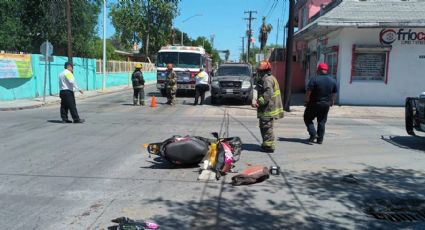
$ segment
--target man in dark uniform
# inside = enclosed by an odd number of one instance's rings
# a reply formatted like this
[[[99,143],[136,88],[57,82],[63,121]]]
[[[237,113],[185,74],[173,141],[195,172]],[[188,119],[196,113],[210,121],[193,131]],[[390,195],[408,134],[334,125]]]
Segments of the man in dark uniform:
[[[173,70],[173,65],[171,64],[167,64],[166,77],[166,88],[167,100],[167,104],[169,104],[173,106],[176,104],[176,100],[177,84],[177,76],[175,72]]]
[[[139,101],[139,106],[145,105],[145,100],[144,83],[145,83],[142,72],[141,73],[142,65],[140,64],[136,64],[135,67],[135,69],[132,75],[132,84],[134,93],[133,96],[133,104],[135,107]]]
[[[257,69],[258,76],[260,77],[256,87],[257,96],[257,100],[252,102],[252,106],[257,108],[257,116],[259,120],[259,126],[263,141],[261,147],[263,151],[271,153],[275,151],[275,137],[273,131],[273,124],[275,119],[283,118],[284,113],[281,99],[281,95],[278,82],[276,78],[271,74],[271,64],[267,61],[261,61]]]
[[[317,143],[322,145],[325,132],[325,125],[327,121],[327,117],[329,109],[335,102],[336,95],[337,91],[337,86],[336,82],[334,78],[328,74],[328,65],[325,63],[319,63],[317,70],[318,75],[310,80],[307,87],[307,91],[304,98],[304,104],[306,107],[304,114],[304,121],[310,136],[309,138],[309,142],[313,143],[317,136]],[[313,121],[317,117],[317,133]]]

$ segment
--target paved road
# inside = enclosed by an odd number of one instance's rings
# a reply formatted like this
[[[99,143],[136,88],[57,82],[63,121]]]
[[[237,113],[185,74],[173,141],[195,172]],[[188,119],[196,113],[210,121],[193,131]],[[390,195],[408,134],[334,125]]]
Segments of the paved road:
[[[0,225],[2,229],[101,229],[111,225],[110,219],[123,216],[139,219],[151,219],[158,223],[162,229],[392,229],[396,228],[425,229],[424,222],[409,222],[395,223],[371,218],[362,212],[368,207],[380,207],[386,202],[411,201],[417,204],[425,200],[425,138],[406,136],[401,118],[382,117],[330,116],[327,128],[327,135],[323,145],[311,145],[304,142],[307,135],[300,114],[290,114],[276,123],[277,153],[266,154],[259,151],[260,135],[254,109],[237,103],[226,106],[191,106],[193,98],[178,96],[178,106],[170,107],[164,104],[164,98],[158,97],[158,108],[132,107],[131,90],[76,101],[82,118],[88,121],[84,124],[59,124],[59,106],[55,105],[29,110],[0,112]],[[250,164],[279,165],[284,172],[262,183],[250,186],[234,187],[228,184],[232,173],[221,181],[197,182],[198,168],[173,168],[155,158],[149,158],[142,146],[145,143],[161,141],[175,134],[208,136],[211,131],[224,131],[221,127],[225,111],[230,115],[229,135],[241,137],[244,143],[242,157],[236,168],[240,170]],[[342,175],[353,174],[358,180],[353,183],[342,181]],[[152,87],[148,90],[148,96],[157,95]]]

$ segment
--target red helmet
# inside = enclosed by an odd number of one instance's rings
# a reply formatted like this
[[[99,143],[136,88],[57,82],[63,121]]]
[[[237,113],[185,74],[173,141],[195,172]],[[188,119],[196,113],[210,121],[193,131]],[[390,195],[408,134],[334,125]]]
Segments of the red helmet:
[[[269,70],[271,69],[271,65],[269,61],[263,60],[265,61],[261,61],[258,66],[257,69],[258,70]]]
[[[173,65],[171,64],[167,64],[167,69],[173,69]]]
[[[329,67],[328,66],[326,63],[320,63],[317,68],[318,72],[319,71],[323,70],[328,71]]]

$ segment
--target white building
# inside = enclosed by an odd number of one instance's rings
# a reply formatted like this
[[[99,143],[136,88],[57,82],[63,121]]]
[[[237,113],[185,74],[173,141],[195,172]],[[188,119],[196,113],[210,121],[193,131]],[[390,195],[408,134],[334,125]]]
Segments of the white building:
[[[425,91],[425,0],[334,0],[322,9],[317,15],[312,17],[307,25],[295,33],[295,39],[298,43],[300,58],[306,73],[306,80],[315,76],[315,70],[318,62],[324,61],[329,64],[332,75],[337,79],[339,91],[338,104],[363,105],[404,105],[405,98],[409,96],[417,96],[421,92]]]

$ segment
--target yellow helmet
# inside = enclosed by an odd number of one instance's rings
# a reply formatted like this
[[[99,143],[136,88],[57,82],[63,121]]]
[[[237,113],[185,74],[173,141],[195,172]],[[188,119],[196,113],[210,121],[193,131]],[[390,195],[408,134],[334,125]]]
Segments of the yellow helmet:
[[[137,69],[141,69],[142,68],[142,64],[139,63],[135,65],[136,70]]]

